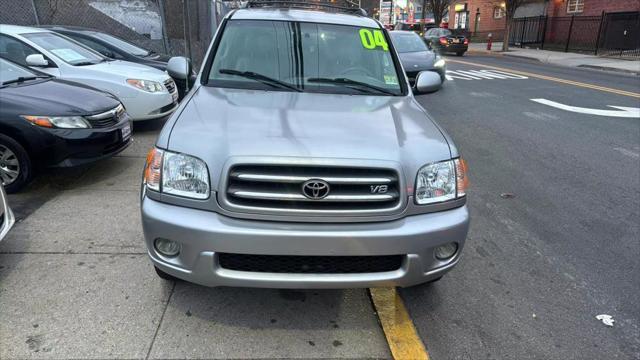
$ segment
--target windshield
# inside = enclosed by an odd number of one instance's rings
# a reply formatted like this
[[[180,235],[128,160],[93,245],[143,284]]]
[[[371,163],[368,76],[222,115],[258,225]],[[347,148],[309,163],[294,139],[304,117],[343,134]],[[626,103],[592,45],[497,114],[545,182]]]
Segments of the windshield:
[[[104,61],[105,58],[97,53],[77,43],[59,35],[52,33],[30,33],[21,35],[30,40],[39,46],[49,51],[54,55],[67,63],[74,65],[80,65],[95,64]]]
[[[108,34],[95,32],[93,35],[98,38],[109,43],[115,47],[127,53],[137,56],[146,56],[150,55],[150,51],[144,49],[118,38]]]
[[[225,27],[210,70],[208,85],[223,87],[288,91],[302,90],[308,92],[389,95],[398,95],[402,93],[393,59],[382,31],[378,29],[339,25],[276,21],[230,20]]]
[[[452,34],[452,32],[450,30],[446,29],[441,29],[441,36],[451,36]]]
[[[416,52],[427,51],[428,49],[426,45],[422,39],[417,34],[413,33],[397,33],[391,32],[390,34],[397,51],[400,53]]]
[[[26,69],[16,65],[4,59],[0,58],[0,84],[7,82],[14,81],[21,77],[26,78],[37,76],[39,76],[39,74],[29,71]]]

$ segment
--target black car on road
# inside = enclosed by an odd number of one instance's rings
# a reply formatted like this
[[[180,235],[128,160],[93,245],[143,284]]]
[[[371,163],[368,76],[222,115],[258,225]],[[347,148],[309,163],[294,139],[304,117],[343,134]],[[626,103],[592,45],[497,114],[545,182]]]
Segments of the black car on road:
[[[160,70],[165,71],[169,60],[171,56],[155,53],[154,51],[146,49],[110,34],[96,30],[87,28],[71,26],[42,26],[42,27],[66,36],[75,40],[109,58],[137,63],[153,67]],[[185,89],[191,86],[195,80],[196,75],[191,68],[188,73],[192,74],[188,85],[183,79],[173,78],[178,88],[179,99],[182,99],[186,93]]]
[[[411,31],[396,31],[389,32],[394,45],[399,55],[400,60],[406,73],[410,83],[413,86],[418,73],[422,71],[435,71],[440,77],[443,83],[446,78],[446,64],[444,59],[439,56],[425,44],[419,35]]]
[[[0,58],[0,179],[8,193],[15,192],[28,183],[38,170],[47,167],[70,167],[84,164],[114,155],[125,149],[131,143],[131,126],[129,117],[121,103],[113,96],[99,90],[76,83],[58,79]]]
[[[432,48],[439,52],[452,52],[459,56],[463,56],[468,49],[469,39],[463,35],[455,35],[450,29],[436,28],[432,28],[425,33],[424,38],[427,44]]]

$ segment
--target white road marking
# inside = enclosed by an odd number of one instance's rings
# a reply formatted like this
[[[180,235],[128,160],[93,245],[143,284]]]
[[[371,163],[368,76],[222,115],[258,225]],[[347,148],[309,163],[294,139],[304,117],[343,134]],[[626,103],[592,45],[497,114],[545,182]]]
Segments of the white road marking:
[[[447,70],[446,75],[447,80],[451,81],[455,79],[466,80],[474,80],[513,79],[528,79],[528,77],[521,75],[511,73],[498,70],[491,70],[483,69],[481,70]]]
[[[640,108],[616,106],[608,105],[610,107],[619,110],[609,110],[595,109],[580,107],[572,106],[563,104],[553,101],[545,99],[539,98],[541,99],[531,99],[532,101],[567,111],[585,114],[604,116],[613,117],[636,118],[640,118]]]

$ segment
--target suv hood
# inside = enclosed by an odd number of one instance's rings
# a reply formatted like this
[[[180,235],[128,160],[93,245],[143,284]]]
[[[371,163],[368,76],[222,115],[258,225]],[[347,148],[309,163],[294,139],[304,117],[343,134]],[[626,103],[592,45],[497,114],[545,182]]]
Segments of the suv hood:
[[[400,97],[304,93],[214,88],[201,85],[184,106],[179,116],[172,119],[176,124],[167,123],[158,141],[158,146],[174,151],[190,154],[205,160],[212,175],[212,187],[217,185],[217,177],[228,158],[236,156],[250,156],[340,159],[359,159],[392,161],[402,164],[409,178],[414,178],[418,167],[428,163],[450,159],[451,154],[447,139],[426,113],[411,96]]]

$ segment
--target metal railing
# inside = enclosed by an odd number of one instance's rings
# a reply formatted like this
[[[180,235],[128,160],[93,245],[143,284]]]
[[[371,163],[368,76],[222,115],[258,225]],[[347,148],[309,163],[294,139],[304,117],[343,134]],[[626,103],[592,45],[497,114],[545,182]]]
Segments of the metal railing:
[[[577,52],[590,53],[601,55],[636,58],[640,57],[640,12],[608,13],[603,12],[601,16],[586,16],[552,17],[540,16],[514,19],[510,28],[509,45],[514,46],[534,46],[544,49],[568,52]]]

